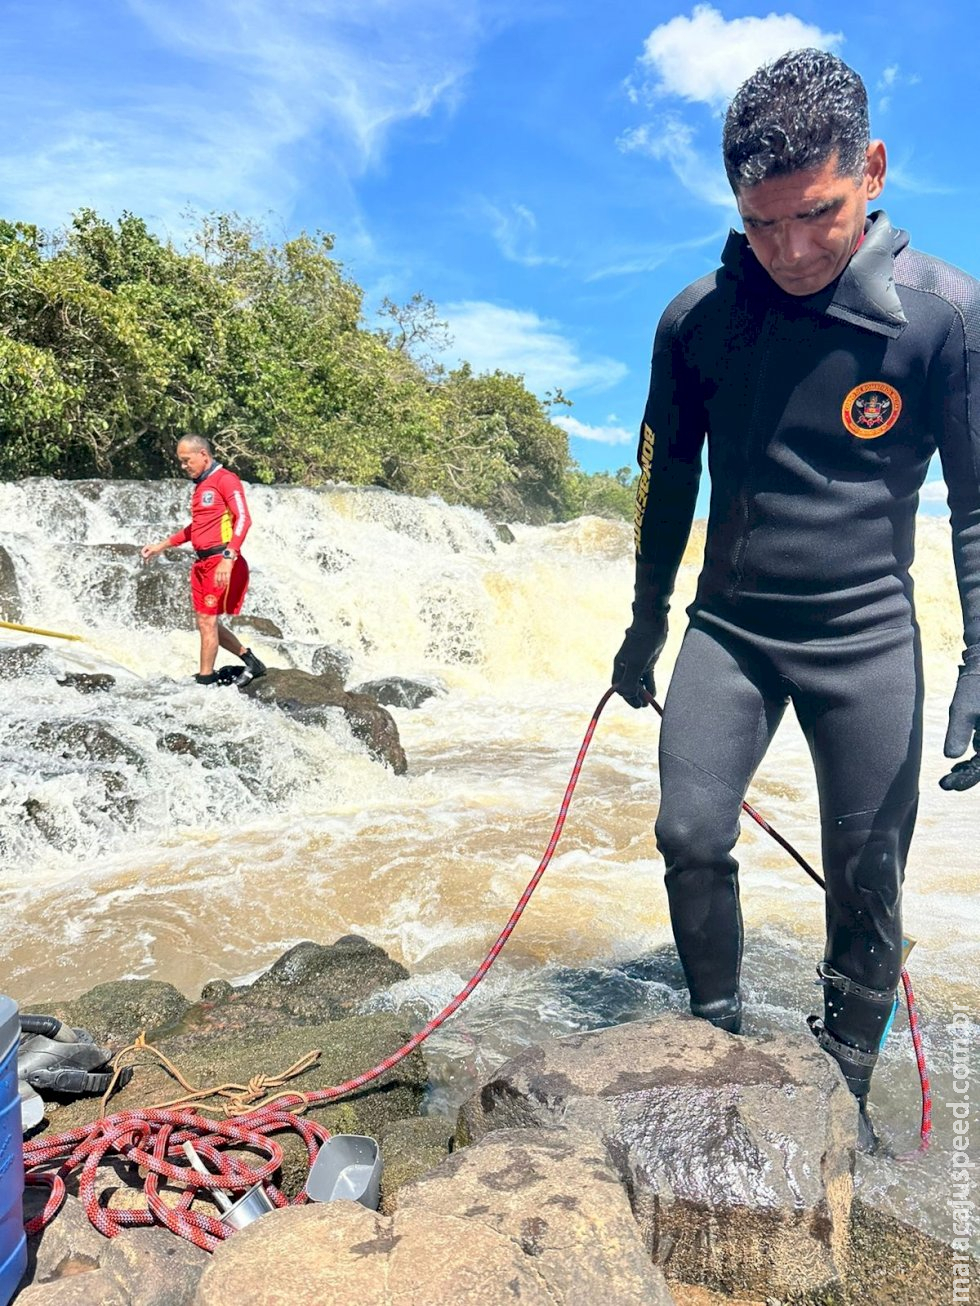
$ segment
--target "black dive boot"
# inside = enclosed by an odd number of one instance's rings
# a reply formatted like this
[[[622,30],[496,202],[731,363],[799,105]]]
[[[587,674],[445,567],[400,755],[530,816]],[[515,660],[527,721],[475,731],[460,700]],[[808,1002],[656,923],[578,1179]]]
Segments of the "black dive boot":
[[[859,1110],[857,1148],[870,1155],[879,1149],[879,1141],[867,1111],[867,1098],[880,1044],[894,1005],[896,991],[871,989],[854,981],[837,971],[826,962],[821,962],[816,970],[824,986],[825,1018],[808,1017],[809,1026],[820,1045],[838,1064],[850,1090],[857,1100]]]
[[[242,688],[254,679],[258,679],[266,674],[267,668],[249,648],[244,650],[239,656],[245,665],[241,673],[236,679],[237,687]]]
[[[737,1035],[741,1031],[742,1011],[741,995],[737,991],[734,996],[705,1003],[696,1003],[692,998],[690,1008],[693,1015],[707,1020],[716,1027]]]

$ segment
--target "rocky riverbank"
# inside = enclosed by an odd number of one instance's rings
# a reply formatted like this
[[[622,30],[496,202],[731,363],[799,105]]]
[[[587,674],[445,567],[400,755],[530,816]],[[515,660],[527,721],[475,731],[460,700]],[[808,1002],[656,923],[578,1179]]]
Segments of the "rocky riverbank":
[[[414,1051],[368,1086],[309,1114],[333,1133],[366,1134],[379,1141],[383,1164],[379,1211],[345,1201],[287,1206],[263,1216],[209,1254],[161,1227],[128,1229],[110,1241],[94,1229],[71,1181],[64,1208],[30,1244],[30,1266],[17,1306],[204,1306],[323,1303],[584,1303],[707,1306],[714,1302],[927,1305],[953,1300],[953,1249],[853,1200],[854,1104],[833,1065],[807,1037],[736,1038],[690,1018],[670,1015],[555,1040],[499,1067],[454,1117],[423,1115],[427,1075],[423,1048]],[[287,1085],[306,1093],[344,1082],[392,1054],[410,1035],[392,1015],[361,1012],[371,995],[406,977],[405,969],[364,939],[349,935],[330,946],[300,943],[251,984],[212,983],[195,1002],[167,984],[141,980],[105,984],[72,1001],[33,1004],[117,1050],[145,1031],[154,1051],[133,1052],[134,1078],[111,1100],[111,1113],[168,1102],[184,1094],[162,1057],[194,1088],[235,1085],[261,1099],[284,1070],[318,1049],[318,1061]],[[99,1201],[109,1210],[145,1206],[142,1175],[123,1163],[99,1170]],[[283,1163],[274,1181],[290,1199],[302,1191],[310,1158],[300,1135],[282,1137]],[[49,1107],[43,1131],[55,1135],[95,1120],[99,1102],[91,1098]],[[27,1214],[39,1211],[48,1190],[30,1188]],[[218,1216],[207,1197],[194,1204]]]

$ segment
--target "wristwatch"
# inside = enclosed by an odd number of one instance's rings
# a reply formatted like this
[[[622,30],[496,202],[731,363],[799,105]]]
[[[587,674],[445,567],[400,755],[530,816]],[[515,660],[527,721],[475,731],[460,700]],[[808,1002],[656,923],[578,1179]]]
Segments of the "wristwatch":
[[[229,548],[224,548],[221,555],[222,557],[233,561],[237,559],[237,554]]]

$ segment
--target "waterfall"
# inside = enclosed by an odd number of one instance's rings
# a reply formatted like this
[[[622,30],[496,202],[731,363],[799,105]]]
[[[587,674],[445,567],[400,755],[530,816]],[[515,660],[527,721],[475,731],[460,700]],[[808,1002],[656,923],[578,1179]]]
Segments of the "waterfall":
[[[188,549],[142,565],[138,549],[187,521],[188,484],[34,480],[0,485],[0,617],[83,637],[76,643],[0,630],[0,880],[5,926],[0,942],[0,989],[24,1001],[71,993],[122,975],[168,980],[193,997],[207,979],[249,974],[303,937],[325,942],[355,930],[383,946],[413,973],[388,999],[420,1022],[460,989],[506,920],[544,849],[575,753],[628,621],[632,579],[630,526],[596,519],[501,531],[478,512],[373,489],[247,487],[254,524],[245,548],[253,576],[238,634],[270,665],[314,669],[327,646],[345,659],[349,687],[385,674],[421,678],[440,687],[418,710],[392,709],[409,761],[408,775],[394,776],[353,737],[339,708],[313,727],[229,690],[196,687],[197,642],[187,594]],[[488,1067],[534,1038],[685,1006],[652,831],[657,801],[656,716],[611,701],[600,723],[557,856],[488,981],[428,1048],[446,1104],[458,1099]],[[941,793],[942,741],[962,636],[946,523],[920,517],[916,579],[928,674],[921,814],[907,873],[906,920],[937,1096],[937,1149],[922,1167],[887,1167],[870,1180],[902,1215],[945,1237],[940,1183],[951,1143],[938,1101],[951,1076],[950,1015],[979,1009],[980,953],[975,886],[978,795]],[[802,1029],[802,1014],[819,1006],[813,971],[822,949],[823,908],[819,892],[757,826],[745,826],[740,840],[749,1030]],[[749,799],[818,866],[817,798],[806,747],[793,721],[784,722]],[[873,1097],[903,1151],[914,1142],[917,1113],[915,1063],[900,1019],[883,1053]],[[697,573],[703,528],[698,522],[679,579],[671,635],[657,676],[665,687]],[[115,678],[109,692],[80,693],[69,677],[82,671]]]

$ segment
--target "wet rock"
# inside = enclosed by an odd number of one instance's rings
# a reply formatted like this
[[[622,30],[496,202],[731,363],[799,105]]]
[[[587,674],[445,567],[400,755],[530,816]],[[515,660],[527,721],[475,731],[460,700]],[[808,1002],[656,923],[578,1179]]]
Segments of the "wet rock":
[[[117,770],[98,768],[90,772],[90,781],[97,786],[101,786],[102,799],[93,801],[94,809],[108,814],[116,825],[130,826],[137,818],[141,800],[131,792],[129,781],[126,775]]]
[[[461,1110],[456,1141],[477,1139],[498,1128],[565,1125],[589,1128],[601,1136],[632,1194],[634,1214],[656,1261],[669,1265],[671,1276],[724,1292],[780,1296],[819,1289],[839,1281],[847,1261],[857,1109],[838,1072],[815,1043],[807,1037],[738,1038],[692,1018],[672,1015],[564,1038],[526,1052],[505,1064]]]
[[[391,676],[360,684],[350,691],[355,694],[365,695],[380,705],[387,707],[393,706],[408,709],[415,709],[432,696],[446,693],[446,686],[439,680],[428,681],[414,680],[396,676]]]
[[[561,1306],[601,1302],[606,1306],[667,1306],[672,1300],[657,1269],[649,1263],[631,1220],[626,1196],[612,1179],[621,1196],[615,1213],[597,1199],[584,1215],[559,1201],[543,1212],[530,1210],[497,1191],[470,1192],[462,1203],[449,1199],[440,1207],[435,1192],[387,1218],[349,1201],[276,1210],[219,1247],[202,1277],[193,1306],[238,1306],[242,1300],[261,1300],[264,1306],[284,1306],[347,1301],[366,1306],[390,1306],[393,1301],[469,1306]],[[567,1197],[544,1181],[538,1193]],[[578,1242],[575,1232],[584,1230],[592,1243]]]
[[[38,798],[31,796],[22,801],[22,810],[41,836],[54,848],[67,848],[71,846],[73,836],[65,827],[65,823],[61,813],[51,808]]]
[[[89,546],[102,557],[129,564],[135,573],[137,564],[142,568],[141,545],[122,542],[110,542],[96,545]],[[168,551],[171,557],[180,556],[178,550]]]
[[[173,731],[165,733],[156,740],[158,749],[178,755],[188,755],[195,758],[200,756],[200,747],[197,742],[188,736],[180,732]]]
[[[652,1264],[631,1211],[627,1191],[601,1140],[592,1133],[572,1129],[502,1130],[453,1155],[425,1177],[405,1187],[399,1195],[398,1213],[457,1218],[466,1229],[460,1240],[468,1245],[473,1227],[484,1227],[507,1237],[532,1261],[537,1276],[556,1302],[646,1303],[650,1306],[669,1306],[673,1299],[660,1269]]]
[[[7,550],[0,545],[0,619],[10,622],[23,622],[23,617],[20,593],[14,562]]]
[[[92,795],[80,813],[83,820],[89,820],[93,812],[105,812],[116,825],[126,825],[136,817],[140,799],[132,783],[144,768],[144,759],[138,751],[119,738],[109,729],[90,720],[56,720],[39,723],[34,729],[31,743],[37,754],[40,770],[45,768],[45,757],[51,760],[55,773],[64,770],[63,763],[69,763],[71,770],[84,772]],[[31,796],[23,803],[24,809],[41,833],[55,846],[64,846],[68,833],[57,808],[48,806],[42,798]]]
[[[938,1303],[968,1302],[970,1294],[964,1287],[964,1272],[975,1285],[980,1279],[980,1262],[975,1256],[966,1261],[960,1249],[928,1236],[921,1231],[856,1199],[852,1209],[852,1249],[846,1284],[847,1303],[886,1303],[890,1306],[934,1306]]]
[[[189,552],[168,549],[153,562],[143,567],[136,577],[134,607],[134,616],[138,624],[156,629],[174,629],[193,630],[196,626],[190,600],[189,574],[192,558]]]
[[[140,546],[126,543],[110,543],[86,546],[86,556],[97,558],[98,566],[90,569],[92,573],[92,595],[110,607],[121,604],[131,607],[134,603],[138,578],[142,575],[144,566],[140,557]]]
[[[59,678],[57,683],[64,687],[73,689],[82,694],[89,694],[99,692],[108,692],[116,683],[115,678],[111,675],[103,673],[77,673],[69,672]]]
[[[238,637],[244,639],[250,631],[264,638],[279,640],[283,639],[283,632],[277,624],[271,620],[260,616],[240,615],[229,619],[228,624]]]
[[[323,709],[340,708],[344,713],[352,734],[365,745],[371,756],[391,767],[398,774],[403,774],[408,768],[395,723],[388,712],[366,696],[348,693],[331,684],[326,676],[313,675],[294,669],[270,668],[265,676],[246,685],[241,692],[258,701],[275,705],[298,720],[313,724],[322,719]]]
[[[324,546],[315,551],[315,560],[320,569],[329,574],[334,574],[344,570],[352,564],[354,560],[353,555],[338,546]]]
[[[305,940],[291,948],[251,985],[238,990],[242,997],[305,1018],[323,1021],[352,1015],[361,1003],[375,993],[409,977],[407,969],[391,959],[383,949],[356,935],[347,935],[327,946]]]
[[[8,680],[30,675],[49,675],[57,673],[58,665],[49,648],[36,643],[31,643],[9,648],[0,648],[0,680]]]
[[[107,486],[105,481],[94,479],[75,480],[72,484],[72,489],[81,497],[92,502],[97,502],[102,496]]]
[[[274,705],[291,715],[300,717],[305,710],[325,706],[338,707],[342,705],[340,700],[342,696],[321,676],[313,675],[297,669],[285,669],[270,667],[265,676],[248,684],[242,691],[257,701]]]
[[[138,751],[121,740],[106,727],[88,720],[78,721],[56,721],[40,723],[35,732],[35,745],[40,751],[63,760],[79,760],[126,764],[137,770],[142,769],[143,760]]]
[[[342,705],[349,726],[354,737],[364,744],[372,757],[389,765],[397,775],[407,773],[407,761],[394,720],[386,710],[364,695],[346,693]]]
[[[312,654],[312,668],[313,674],[324,677],[337,685],[338,689],[343,689],[353,664],[353,657],[341,647],[333,645],[321,645]]]
[[[512,544],[516,542],[516,538],[511,528],[507,524],[499,523],[494,527],[497,538],[502,542],[508,544]]]
[[[51,1014],[70,1026],[85,1028],[97,1043],[104,1043],[116,1048],[127,1045],[143,1030],[150,1034],[176,1023],[191,1006],[189,1000],[170,984],[152,980],[117,980],[98,985],[73,1001],[31,1005],[32,1014]]]
[[[220,1002],[232,996],[235,991],[234,986],[226,980],[216,979],[205,984],[201,992],[201,1002],[210,1003]]]

